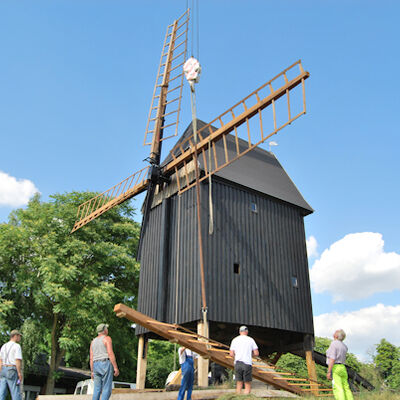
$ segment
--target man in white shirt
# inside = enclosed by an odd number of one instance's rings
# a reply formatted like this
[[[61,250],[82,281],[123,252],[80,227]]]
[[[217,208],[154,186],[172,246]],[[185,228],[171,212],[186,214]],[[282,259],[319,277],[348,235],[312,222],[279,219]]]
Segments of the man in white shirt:
[[[244,383],[245,388],[244,393],[248,395],[251,391],[252,371],[252,356],[259,356],[258,347],[254,340],[248,336],[248,328],[245,326],[241,326],[239,330],[240,335],[232,340],[230,348],[230,353],[231,357],[234,357],[236,388],[236,392],[240,395]]]
[[[22,352],[19,343],[21,339],[21,333],[17,330],[12,330],[10,334],[10,341],[2,346],[0,352],[0,400],[5,400],[7,395],[7,388],[9,389],[12,399],[13,400],[21,400],[20,384],[22,380],[21,364],[22,362]]]

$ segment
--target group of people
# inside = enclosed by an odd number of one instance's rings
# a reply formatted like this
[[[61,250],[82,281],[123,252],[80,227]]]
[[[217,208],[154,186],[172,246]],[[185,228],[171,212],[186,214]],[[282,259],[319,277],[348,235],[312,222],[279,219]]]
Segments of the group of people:
[[[248,335],[248,328],[245,326],[241,326],[239,330],[239,335],[232,340],[230,348],[230,356],[234,358],[235,368],[236,392],[241,394],[244,383],[244,393],[248,394],[251,390],[252,372],[252,358],[259,355],[257,346],[253,338]],[[181,384],[177,400],[183,400],[186,392],[187,394],[187,400],[191,400],[191,396],[194,380],[194,359],[198,355],[185,347],[180,347],[178,351],[179,355],[179,361],[181,366],[182,376]]]
[[[112,340],[108,333],[108,324],[101,324],[97,326],[97,337],[92,340],[90,347],[90,366],[92,379],[94,379],[94,387],[93,400],[99,400],[101,395],[102,400],[108,400],[111,395],[113,376],[118,376],[119,372],[112,346]],[[0,348],[0,400],[5,400],[9,390],[12,400],[21,400],[21,389],[20,385],[22,381],[22,352],[20,344],[22,334],[17,330],[10,331],[10,340]]]
[[[236,393],[241,394],[244,385],[244,393],[248,395],[251,391],[252,373],[252,359],[259,355],[258,347],[254,339],[248,336],[248,328],[242,325],[239,329],[239,335],[232,340],[230,347],[230,356],[234,358],[234,369],[236,385]],[[346,336],[344,331],[341,329],[334,332],[333,337],[334,339],[326,352],[326,357],[328,368],[327,375],[327,379],[332,380],[333,393],[336,400],[353,400],[353,396],[348,381],[348,376],[345,364],[348,348],[343,342]],[[187,392],[187,400],[191,400],[194,378],[194,367],[193,358],[197,357],[194,352],[184,347],[179,347],[179,357],[182,373],[182,380],[177,400],[184,400],[185,392]]]
[[[92,400],[108,400],[111,395],[113,376],[119,376],[119,371],[112,345],[112,340],[108,333],[108,325],[103,323],[97,326],[97,335],[90,344],[90,366],[92,378],[94,382],[94,391]],[[20,343],[22,334],[17,330],[11,330],[10,335],[10,340],[0,348],[0,400],[6,399],[8,389],[13,400],[21,400],[20,384],[22,380],[22,353]],[[240,326],[239,335],[232,340],[230,347],[230,356],[234,358],[234,369],[236,384],[236,392],[241,393],[244,385],[244,393],[248,394],[251,390],[252,374],[252,359],[259,355],[258,347],[254,339],[249,336],[247,326]],[[348,348],[343,342],[346,336],[344,331],[340,329],[335,332],[331,343],[326,353],[328,369],[327,376],[333,383],[333,392],[336,400],[354,400],[348,382],[348,378],[345,363]],[[191,400],[191,396],[194,380],[194,359],[198,356],[188,348],[180,347],[178,351],[182,374],[182,380],[177,400],[183,400],[186,392],[187,400]]]

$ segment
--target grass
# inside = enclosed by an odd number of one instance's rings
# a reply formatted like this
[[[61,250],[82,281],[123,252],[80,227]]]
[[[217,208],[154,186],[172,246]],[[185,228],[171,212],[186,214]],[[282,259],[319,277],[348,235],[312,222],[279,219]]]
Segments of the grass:
[[[240,395],[233,393],[229,394],[226,394],[222,396],[221,396],[216,400],[255,400],[262,399],[251,394],[242,394]]]
[[[376,391],[374,392],[363,392],[354,395],[354,400],[400,400],[400,392],[384,391]],[[233,393],[227,394],[220,396],[217,400],[265,400],[265,398],[261,398],[253,395],[252,394],[248,395],[243,395],[245,394],[240,395]],[[307,400],[321,400],[321,398],[310,396],[302,397]],[[284,398],[269,398],[269,400],[276,399],[285,400],[283,399],[289,400],[288,398]],[[331,397],[327,399],[335,400]],[[301,397],[298,398],[301,399]]]
[[[355,400],[399,400],[400,398],[400,392],[395,392],[387,390],[385,391],[364,392],[362,392],[358,395],[355,396]]]

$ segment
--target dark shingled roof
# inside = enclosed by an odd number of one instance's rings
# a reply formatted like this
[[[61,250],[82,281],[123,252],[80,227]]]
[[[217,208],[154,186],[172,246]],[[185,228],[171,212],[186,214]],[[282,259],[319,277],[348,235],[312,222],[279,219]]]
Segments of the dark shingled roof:
[[[304,209],[304,215],[312,214],[313,210],[305,200],[295,185],[281,165],[273,153],[267,151],[259,147],[255,148],[216,173],[215,175],[232,182],[294,205]],[[232,159],[236,153],[236,148],[235,137],[229,133],[227,136],[227,144],[229,159]],[[193,134],[192,124],[191,122],[184,133],[176,144],[182,143]],[[216,143],[217,160],[224,159],[224,151],[222,139]],[[171,151],[176,156],[180,154],[180,150],[175,147],[176,151],[173,148],[161,165],[165,165],[172,160]],[[239,145],[241,149],[248,146],[246,141],[239,139]],[[206,123],[197,119],[197,129],[200,130]],[[202,157],[199,157],[200,166],[203,167],[203,162]],[[206,137],[206,130],[201,132],[203,137]],[[213,131],[217,129],[213,126]]]

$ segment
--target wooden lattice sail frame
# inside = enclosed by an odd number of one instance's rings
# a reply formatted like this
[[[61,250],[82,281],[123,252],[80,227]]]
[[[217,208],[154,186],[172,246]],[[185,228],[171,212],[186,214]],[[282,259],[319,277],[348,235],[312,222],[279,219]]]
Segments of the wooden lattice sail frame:
[[[171,152],[172,160],[161,169],[161,175],[167,177],[175,174],[180,192],[186,191],[196,183],[190,181],[188,165],[198,156],[203,159],[205,174],[199,179],[202,181],[254,149],[297,119],[306,113],[305,80],[311,75],[303,68],[300,60],[287,68],[216,118],[198,132],[199,141],[195,145],[193,136],[178,144]],[[113,207],[147,190],[150,180],[148,174],[149,166],[130,176],[111,188],[81,205],[78,209],[76,221],[72,230],[74,232]],[[227,150],[227,136],[231,132],[235,138],[236,148],[233,153]],[[286,99],[287,113],[277,114],[277,102]],[[241,139],[246,141],[246,146],[239,145],[239,131],[244,125],[246,134]],[[267,119],[264,112],[268,109],[272,110],[269,117],[273,129],[266,131]],[[221,141],[223,145],[224,151],[222,155],[217,155],[216,144]],[[297,105],[301,104],[301,110],[294,113],[292,105],[296,94]],[[211,163],[207,159],[205,153],[210,148],[212,154]],[[251,125],[254,120],[258,126],[257,130]],[[214,131],[211,127],[215,125],[219,127]],[[298,86],[302,90],[293,92]]]
[[[194,134],[177,145],[170,153],[174,159],[165,167],[165,175],[171,174],[172,170],[176,173],[180,193],[184,192],[197,183],[190,183],[186,165],[193,160],[195,151],[202,159],[205,173],[200,179],[200,183],[211,175],[219,171],[263,143],[284,128],[306,113],[305,80],[310,76],[308,72],[304,70],[300,59],[210,122],[196,133],[200,141],[195,145]],[[290,92],[301,84],[301,109],[293,114],[290,97]],[[281,97],[286,97],[287,114],[278,121],[276,103]],[[235,136],[235,152],[230,154],[227,144],[226,135],[231,133]],[[266,130],[267,122],[262,111],[272,105],[272,113],[269,117],[272,123],[272,129]],[[245,123],[245,134],[240,138],[246,142],[245,146],[239,144],[239,139],[238,129]],[[218,155],[216,148],[217,142],[222,142],[224,150],[223,155]],[[250,119],[258,116],[257,127],[250,128]],[[178,170],[182,168],[186,171],[183,183],[179,177]],[[206,151],[211,147],[211,163],[206,156]],[[274,88],[281,78],[283,78],[283,85]],[[297,73],[290,81],[287,75]],[[179,156],[175,155],[178,149]],[[218,126],[216,130],[212,128]]]
[[[181,105],[184,73],[182,68],[186,60],[189,11],[188,9],[183,15],[168,26],[163,46],[156,80],[155,84],[144,137],[144,145],[151,145],[151,149],[150,158],[156,157],[158,153],[160,142],[164,140],[177,135]]]
[[[229,347],[224,344],[198,334],[177,324],[170,324],[158,321],[123,304],[118,304],[114,306],[114,311],[118,317],[127,319],[141,325],[147,329],[168,340],[190,349],[204,358],[209,359],[226,368],[234,369],[234,361],[229,352]],[[311,392],[314,396],[323,397],[333,397],[332,389],[323,384],[311,379],[301,378],[270,363],[257,357],[253,359],[253,367],[252,374],[254,378],[271,385],[278,389],[282,389],[298,395],[309,395]]]

